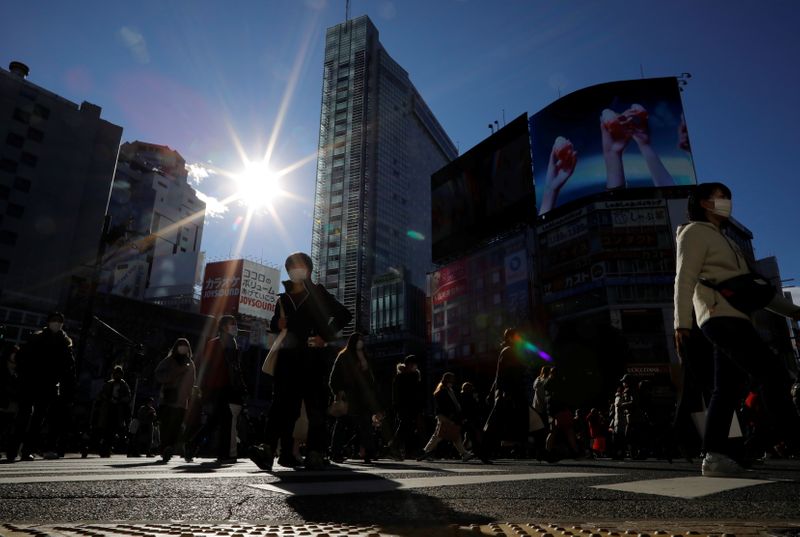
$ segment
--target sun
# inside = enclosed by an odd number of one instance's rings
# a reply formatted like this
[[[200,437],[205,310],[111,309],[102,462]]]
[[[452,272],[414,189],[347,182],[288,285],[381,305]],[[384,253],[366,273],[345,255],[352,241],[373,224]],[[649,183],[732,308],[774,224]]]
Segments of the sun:
[[[242,172],[233,176],[237,184],[236,197],[251,210],[255,211],[270,208],[274,200],[282,194],[281,188],[278,176],[265,162],[247,162]]]

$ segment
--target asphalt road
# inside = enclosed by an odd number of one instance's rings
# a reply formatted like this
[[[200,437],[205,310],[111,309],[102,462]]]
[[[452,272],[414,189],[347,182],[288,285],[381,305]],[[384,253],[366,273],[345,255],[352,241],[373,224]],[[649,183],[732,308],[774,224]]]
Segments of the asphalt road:
[[[632,521],[651,521],[651,531],[659,524],[705,524],[717,522],[790,526],[800,521],[800,461],[768,461],[738,479],[701,478],[698,462],[585,460],[550,463],[505,460],[489,465],[448,461],[416,462],[379,461],[373,465],[355,464],[334,465],[320,472],[285,470],[268,475],[247,460],[222,467],[200,462],[188,464],[178,458],[165,465],[154,459],[121,457],[80,459],[77,455],[54,461],[41,460],[0,465],[0,521],[24,524],[43,524],[136,521],[183,521],[212,522],[255,521],[272,524],[338,523],[416,528],[446,524],[483,525],[498,521],[568,521],[621,526]]]

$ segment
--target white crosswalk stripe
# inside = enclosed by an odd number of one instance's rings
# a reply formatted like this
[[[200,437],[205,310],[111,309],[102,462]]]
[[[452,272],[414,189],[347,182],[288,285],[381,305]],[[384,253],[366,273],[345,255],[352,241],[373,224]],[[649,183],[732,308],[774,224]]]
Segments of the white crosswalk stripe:
[[[627,474],[624,467],[601,469],[611,473],[604,473],[585,468],[559,468],[553,467],[529,466],[513,461],[511,466],[503,463],[487,466],[475,463],[440,461],[426,463],[382,461],[369,465],[357,463],[333,465],[320,471],[312,471],[283,469],[276,465],[274,473],[261,472],[250,460],[241,460],[234,465],[214,466],[210,461],[187,463],[178,457],[166,464],[154,459],[133,459],[122,456],[108,458],[68,458],[56,460],[39,460],[0,465],[0,485],[105,481],[228,479],[250,479],[248,486],[267,492],[290,496],[378,493],[396,490],[436,487],[470,486],[541,480],[580,480],[575,486],[628,493],[692,499],[738,489],[777,482],[782,480],[755,475],[738,478],[705,478],[700,476],[674,477],[617,482],[591,483],[590,479],[606,479],[616,475],[618,480]]]
[[[611,476],[616,474],[585,473],[579,472],[552,472],[550,473],[510,474],[469,476],[465,475],[391,479],[381,479],[334,482],[280,482],[272,484],[254,484],[249,486],[258,489],[290,495],[299,496],[389,492],[394,490],[438,487],[480,485],[492,483],[571,478],[587,478]]]
[[[595,485],[594,488],[615,490],[643,494],[665,496],[688,499],[697,498],[730,490],[771,483],[775,481],[759,479],[731,478],[715,478],[698,476],[688,477],[642,480],[615,484]]]
[[[485,473],[497,470],[472,464],[415,465],[388,462],[371,465],[359,464],[338,464],[319,471],[312,471],[283,469],[276,465],[274,474],[268,474],[260,470],[248,460],[242,460],[233,465],[215,466],[208,463],[187,463],[179,459],[164,464],[153,459],[147,462],[134,462],[127,458],[117,456],[109,458],[42,460],[0,465],[0,485],[8,484],[62,482],[115,481],[163,479],[251,478],[272,475],[278,476],[301,476],[305,479],[310,478],[330,479],[358,474],[372,474],[389,475],[393,474],[454,473]]]

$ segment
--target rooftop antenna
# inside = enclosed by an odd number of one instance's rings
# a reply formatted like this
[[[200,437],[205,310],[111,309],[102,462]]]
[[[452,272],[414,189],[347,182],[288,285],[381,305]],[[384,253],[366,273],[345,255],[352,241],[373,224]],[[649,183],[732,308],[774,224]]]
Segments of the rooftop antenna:
[[[350,0],[346,0],[346,22],[349,22],[350,18]]]
[[[489,122],[488,127],[493,135],[494,133],[494,126],[491,122],[490,124]]]

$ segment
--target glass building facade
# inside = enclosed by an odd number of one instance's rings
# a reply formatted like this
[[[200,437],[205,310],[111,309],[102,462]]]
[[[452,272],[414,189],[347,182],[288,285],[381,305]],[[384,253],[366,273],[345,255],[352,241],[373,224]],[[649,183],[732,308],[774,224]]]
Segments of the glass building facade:
[[[345,334],[355,330],[370,332],[371,307],[370,290],[375,276],[407,267],[409,284],[424,288],[426,273],[431,270],[431,236],[430,175],[457,155],[457,150],[410,81],[407,73],[384,50],[378,39],[378,31],[367,16],[363,16],[327,29],[326,37],[312,245],[315,279],[325,285],[354,315],[354,323],[345,329]]]

